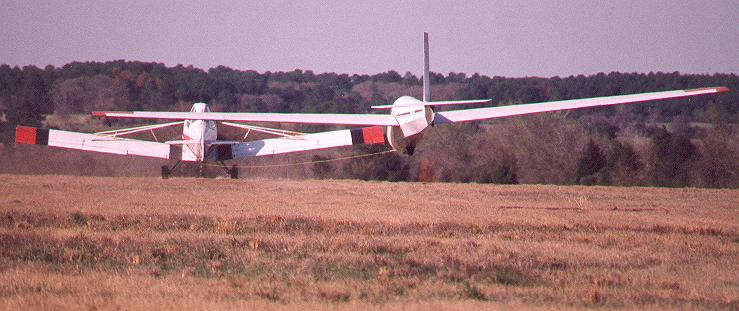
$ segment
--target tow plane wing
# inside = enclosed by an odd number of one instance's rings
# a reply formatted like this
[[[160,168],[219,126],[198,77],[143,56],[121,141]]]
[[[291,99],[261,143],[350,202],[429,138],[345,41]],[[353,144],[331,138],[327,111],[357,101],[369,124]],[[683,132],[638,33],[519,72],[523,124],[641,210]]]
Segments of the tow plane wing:
[[[355,145],[372,144],[383,144],[387,143],[383,128],[379,126],[354,129],[349,129],[308,134],[298,136],[274,138],[237,143],[228,145],[218,146],[218,160],[226,160],[260,156],[265,156],[304,151],[338,147]]]
[[[251,157],[272,155],[345,146],[369,144],[385,144],[387,140],[382,127],[377,126],[361,128],[341,130],[250,141],[246,142],[219,140],[206,142],[215,150],[214,157],[219,161]],[[182,140],[176,140],[164,142],[158,142],[67,131],[20,126],[16,127],[16,144],[32,144],[121,155],[133,155],[166,159],[180,159],[182,145],[200,143],[196,141]]]
[[[74,132],[51,129],[44,129],[22,126],[16,127],[16,144],[33,144],[105,153],[123,155],[135,155],[149,157],[168,159],[172,158],[171,153],[172,148],[168,144],[164,143],[149,141],[124,138],[103,136],[94,134]]]

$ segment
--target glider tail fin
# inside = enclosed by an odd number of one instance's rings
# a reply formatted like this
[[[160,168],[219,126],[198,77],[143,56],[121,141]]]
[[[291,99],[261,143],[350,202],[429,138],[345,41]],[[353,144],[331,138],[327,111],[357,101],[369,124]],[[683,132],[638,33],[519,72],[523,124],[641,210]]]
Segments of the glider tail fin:
[[[428,33],[424,32],[424,60],[423,83],[423,102],[427,102],[431,101],[430,87],[429,68],[429,50]]]
[[[370,106],[374,109],[390,109],[398,107],[418,107],[429,106],[433,110],[435,106],[454,105],[473,104],[490,102],[490,99],[472,100],[431,101],[430,83],[429,56],[429,48],[428,33],[424,31],[424,55],[423,74],[422,78],[423,84],[423,96],[421,102],[401,103],[395,103],[391,105],[380,105]]]

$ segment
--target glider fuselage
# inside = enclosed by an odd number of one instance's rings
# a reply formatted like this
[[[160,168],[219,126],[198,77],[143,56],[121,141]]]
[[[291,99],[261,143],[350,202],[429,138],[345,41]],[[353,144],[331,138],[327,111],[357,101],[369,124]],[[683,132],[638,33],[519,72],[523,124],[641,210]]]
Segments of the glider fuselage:
[[[415,147],[422,137],[427,128],[433,123],[434,113],[430,106],[425,106],[422,101],[410,96],[402,96],[393,103],[390,113],[398,122],[399,126],[388,126],[387,133],[388,143],[396,150],[400,152],[412,155],[414,153]]]

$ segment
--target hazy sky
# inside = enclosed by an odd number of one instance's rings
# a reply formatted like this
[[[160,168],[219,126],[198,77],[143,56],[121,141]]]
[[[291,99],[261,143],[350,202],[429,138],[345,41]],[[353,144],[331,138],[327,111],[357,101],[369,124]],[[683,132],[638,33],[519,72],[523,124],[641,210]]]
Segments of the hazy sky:
[[[261,71],[288,71],[298,68],[318,72],[363,73],[373,74],[390,70],[419,74],[422,61],[422,31],[430,32],[432,72],[459,72],[509,76],[561,76],[616,71],[628,72],[675,71],[690,73],[739,73],[739,0],[667,1],[367,1],[332,0],[318,1],[20,1],[0,0],[0,63],[15,65],[59,66],[72,61],[103,61],[119,59],[162,62],[168,65],[189,64],[205,69],[219,65]]]

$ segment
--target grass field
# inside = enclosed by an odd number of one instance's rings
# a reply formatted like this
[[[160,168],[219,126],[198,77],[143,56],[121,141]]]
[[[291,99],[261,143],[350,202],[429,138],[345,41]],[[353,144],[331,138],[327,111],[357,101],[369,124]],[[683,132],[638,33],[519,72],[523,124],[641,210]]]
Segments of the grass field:
[[[4,309],[110,308],[143,309],[308,308],[312,309],[385,308],[422,309],[521,308],[739,309],[739,190],[675,189],[517,185],[442,184],[330,181],[121,178],[0,175],[0,306]]]

